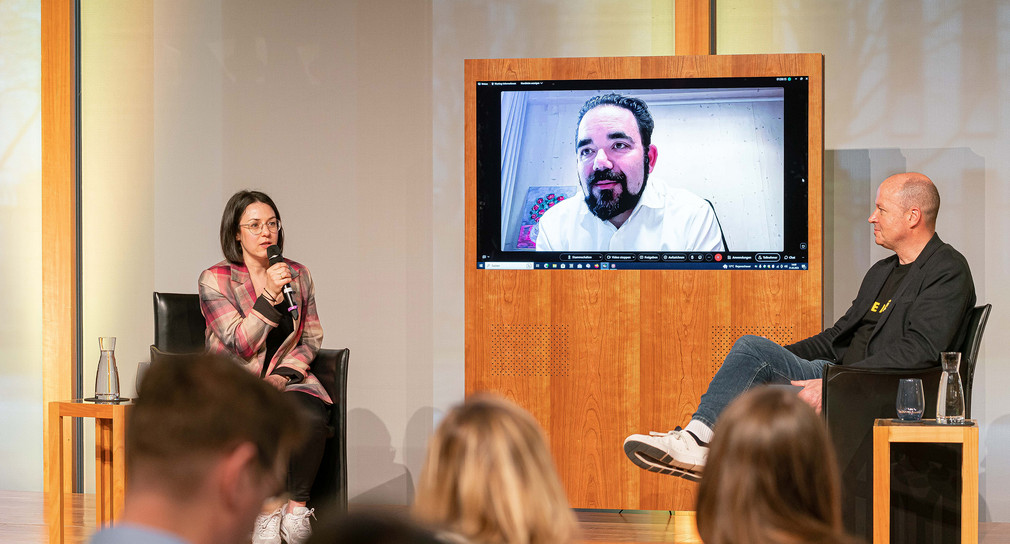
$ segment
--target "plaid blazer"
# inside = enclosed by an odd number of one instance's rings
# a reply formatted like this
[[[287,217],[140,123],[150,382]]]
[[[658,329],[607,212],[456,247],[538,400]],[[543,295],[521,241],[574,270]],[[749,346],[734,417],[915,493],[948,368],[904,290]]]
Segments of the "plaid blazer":
[[[265,364],[267,377],[280,368],[287,369],[283,374],[294,377],[286,386],[285,391],[299,391],[315,396],[329,404],[333,402],[317,378],[311,373],[310,366],[321,344],[323,333],[316,310],[313,283],[308,269],[299,263],[285,259],[292,272],[292,286],[299,309],[299,319],[294,322],[294,332],[285,339],[270,361],[265,361],[267,334],[278,325],[282,315],[262,296],[257,297],[247,267],[223,261],[202,272],[199,279],[199,290],[201,310],[207,322],[206,345],[209,352],[231,355],[257,376],[261,375]]]

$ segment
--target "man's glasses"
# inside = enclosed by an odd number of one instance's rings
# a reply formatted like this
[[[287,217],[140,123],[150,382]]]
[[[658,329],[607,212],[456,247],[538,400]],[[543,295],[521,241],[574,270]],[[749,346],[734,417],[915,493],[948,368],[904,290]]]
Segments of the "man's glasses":
[[[265,223],[258,221],[254,221],[247,224],[240,224],[239,226],[244,228],[254,235],[259,235],[265,227],[270,233],[276,233],[281,228],[281,224],[280,220],[272,220]]]

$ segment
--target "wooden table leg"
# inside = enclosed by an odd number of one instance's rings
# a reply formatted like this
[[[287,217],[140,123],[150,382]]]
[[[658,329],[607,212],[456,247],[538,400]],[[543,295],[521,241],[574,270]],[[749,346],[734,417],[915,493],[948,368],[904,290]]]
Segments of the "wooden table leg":
[[[125,406],[117,405],[113,411],[111,446],[112,462],[111,501],[112,520],[118,519],[125,505],[126,477],[125,465],[127,412]]]
[[[890,542],[890,451],[889,428],[876,425],[873,429],[873,518],[872,522],[873,528],[873,544],[886,544]]]
[[[978,426],[964,428],[964,436],[962,444],[962,517],[961,524],[963,544],[977,544],[978,540]]]
[[[112,518],[112,470],[111,447],[112,437],[111,420],[96,417],[95,424],[96,467],[95,478],[96,518],[96,527],[104,527],[109,525]]]
[[[64,540],[63,451],[63,429],[62,420],[59,414],[59,405],[55,401],[48,404],[48,413],[47,460],[49,464],[48,477],[46,484],[47,491],[45,500],[48,520],[49,543],[54,544],[62,544]]]

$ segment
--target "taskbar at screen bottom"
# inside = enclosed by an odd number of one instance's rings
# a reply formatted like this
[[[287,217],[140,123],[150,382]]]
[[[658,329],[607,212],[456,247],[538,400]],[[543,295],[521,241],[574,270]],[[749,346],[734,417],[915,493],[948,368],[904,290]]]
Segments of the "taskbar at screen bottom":
[[[782,263],[730,263],[708,262],[682,263],[606,262],[590,262],[568,263],[546,262],[492,261],[480,261],[476,263],[478,269],[489,270],[807,270],[807,263],[798,262]]]

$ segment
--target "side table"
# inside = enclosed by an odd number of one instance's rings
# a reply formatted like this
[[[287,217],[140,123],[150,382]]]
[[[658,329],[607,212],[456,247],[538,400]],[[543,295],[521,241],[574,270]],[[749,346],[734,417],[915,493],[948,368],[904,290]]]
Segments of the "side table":
[[[50,543],[60,543],[64,542],[65,509],[64,505],[63,442],[63,417],[89,417],[95,419],[96,471],[95,483],[96,499],[96,526],[100,527],[111,524],[121,513],[125,500],[126,475],[125,470],[125,431],[128,414],[133,405],[131,400],[124,400],[117,403],[98,403],[78,400],[49,402],[48,410],[47,462],[50,468],[46,489],[46,497]]]
[[[900,442],[935,443],[949,443],[962,444],[961,489],[961,543],[966,544],[978,544],[978,426],[976,420],[966,420],[964,424],[954,425],[937,424],[935,420],[925,420],[910,422],[888,419],[875,419],[873,432],[873,544],[887,544],[890,540],[890,459],[891,443]]]

